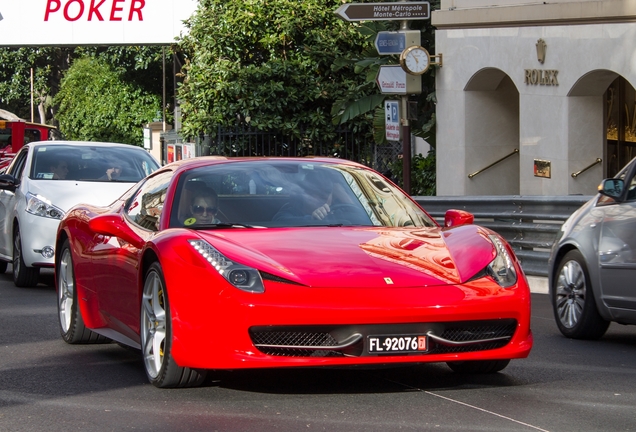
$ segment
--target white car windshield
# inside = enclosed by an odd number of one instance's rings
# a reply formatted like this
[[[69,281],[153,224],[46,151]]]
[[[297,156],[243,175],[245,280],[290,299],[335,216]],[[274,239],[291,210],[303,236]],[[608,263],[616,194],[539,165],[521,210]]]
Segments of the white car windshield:
[[[33,160],[30,176],[32,180],[61,180],[105,182],[112,181],[136,183],[160,167],[148,153],[134,146],[127,147],[117,146],[95,146],[80,144],[71,145],[53,145],[39,146],[34,149]]]

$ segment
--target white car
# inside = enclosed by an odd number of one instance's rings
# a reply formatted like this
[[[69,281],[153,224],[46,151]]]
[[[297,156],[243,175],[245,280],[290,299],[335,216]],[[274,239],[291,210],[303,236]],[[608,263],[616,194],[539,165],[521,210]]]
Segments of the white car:
[[[13,265],[13,279],[16,286],[21,287],[35,286],[38,282],[40,268],[54,267],[55,241],[59,221],[70,208],[79,203],[104,206],[112,203],[133,185],[160,167],[157,161],[147,152],[141,148],[125,144],[63,141],[44,141],[30,143],[21,149],[4,174],[0,175],[0,272],[5,272],[10,261]]]

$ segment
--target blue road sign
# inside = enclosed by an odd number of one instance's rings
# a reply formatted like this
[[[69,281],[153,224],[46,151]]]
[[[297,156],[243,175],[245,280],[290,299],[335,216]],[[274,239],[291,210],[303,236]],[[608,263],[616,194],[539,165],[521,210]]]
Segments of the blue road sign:
[[[399,54],[406,48],[406,37],[405,33],[399,32],[394,32],[382,31],[377,34],[375,41],[375,46],[377,50],[380,55]]]

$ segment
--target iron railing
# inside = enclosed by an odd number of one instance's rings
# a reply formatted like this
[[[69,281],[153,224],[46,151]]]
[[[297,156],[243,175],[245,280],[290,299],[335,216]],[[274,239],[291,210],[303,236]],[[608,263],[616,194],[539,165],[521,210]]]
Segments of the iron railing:
[[[520,261],[526,274],[534,276],[548,276],[548,260],[550,251],[563,222],[592,196],[575,196],[477,196],[413,197],[423,208],[442,225],[446,209],[458,209],[467,211],[475,215],[475,223],[489,228],[503,236],[511,245]]]

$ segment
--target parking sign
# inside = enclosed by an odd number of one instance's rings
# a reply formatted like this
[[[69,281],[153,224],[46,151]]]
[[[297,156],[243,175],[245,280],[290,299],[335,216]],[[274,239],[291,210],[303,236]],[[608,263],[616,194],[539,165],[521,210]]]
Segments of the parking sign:
[[[400,124],[399,105],[399,101],[395,100],[388,100],[384,102],[385,104],[385,123],[386,139],[389,141],[400,141]]]

